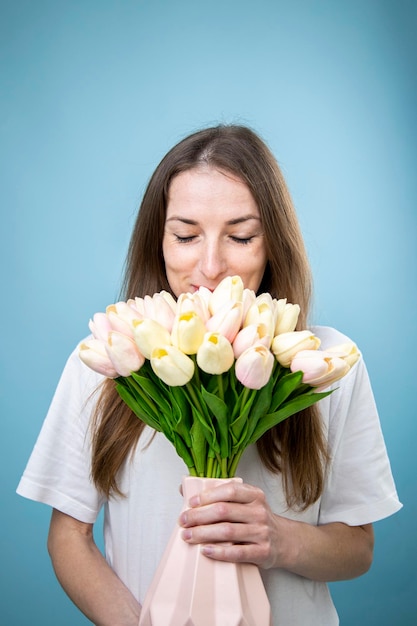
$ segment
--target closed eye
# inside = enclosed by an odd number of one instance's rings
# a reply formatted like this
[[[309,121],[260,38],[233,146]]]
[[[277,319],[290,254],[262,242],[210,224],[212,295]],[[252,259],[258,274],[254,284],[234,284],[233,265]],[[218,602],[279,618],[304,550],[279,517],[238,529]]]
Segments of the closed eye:
[[[190,242],[195,239],[195,235],[192,235],[184,237],[177,235],[175,235],[176,239],[178,243],[186,243]]]
[[[254,237],[238,238],[240,237],[231,236],[231,239],[235,242],[244,245],[249,244],[253,238]]]

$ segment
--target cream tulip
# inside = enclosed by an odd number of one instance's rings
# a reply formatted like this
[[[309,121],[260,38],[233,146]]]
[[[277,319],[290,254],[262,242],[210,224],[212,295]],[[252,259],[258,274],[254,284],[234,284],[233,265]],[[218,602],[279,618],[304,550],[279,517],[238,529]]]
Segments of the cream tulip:
[[[146,318],[142,320],[137,320],[133,322],[133,337],[141,353],[149,360],[153,350],[158,347],[171,344],[170,332],[163,326],[154,320]]]
[[[156,375],[164,382],[168,385],[173,386],[182,386],[190,381],[194,373],[194,364],[193,360],[176,347],[171,345],[167,345],[155,348],[152,352],[150,360],[151,366]]]
[[[196,359],[199,367],[205,372],[209,374],[219,375],[229,370],[233,366],[234,358],[233,349],[230,342],[221,334],[214,332],[208,332],[205,335],[202,343],[198,350]]]
[[[236,361],[235,370],[237,379],[246,387],[253,389],[259,389],[265,386],[268,382],[271,376],[274,364],[274,358],[269,349],[262,345],[254,345],[242,353]]]
[[[221,281],[211,294],[209,302],[209,309],[211,314],[215,314],[224,304],[230,301],[235,302],[242,302],[243,290],[244,289],[243,282],[240,276],[228,276]]]
[[[283,333],[275,336],[272,342],[271,349],[279,363],[285,367],[289,367],[292,360],[299,351],[304,350],[317,350],[320,345],[320,339],[314,335],[311,331],[304,330],[302,331],[298,331]]]
[[[201,288],[194,293],[184,293],[179,296],[177,303],[177,315],[192,312],[197,314],[203,321],[205,323],[209,317],[208,304],[208,300],[203,295],[203,289]],[[211,291],[207,290],[206,291],[211,295]]]
[[[275,328],[274,307],[271,296],[266,293],[258,296],[253,304],[249,309],[243,323],[243,326],[264,324],[267,329],[267,334],[273,337]]]
[[[291,332],[295,330],[297,324],[300,311],[300,305],[287,303],[286,299],[275,300],[275,330],[274,335],[283,334],[281,333]]]
[[[201,318],[195,313],[195,312],[189,311],[175,317],[171,334],[171,340],[172,344],[180,349],[184,353],[189,355],[196,354],[203,340],[206,330],[205,326]]]
[[[326,349],[326,351],[345,360],[349,365],[351,367],[358,361],[361,355],[355,343],[346,342]]]

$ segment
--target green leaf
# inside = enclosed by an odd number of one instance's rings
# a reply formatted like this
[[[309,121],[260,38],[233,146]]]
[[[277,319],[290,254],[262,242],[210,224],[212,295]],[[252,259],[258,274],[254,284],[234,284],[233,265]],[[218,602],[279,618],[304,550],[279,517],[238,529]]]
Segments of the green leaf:
[[[220,454],[221,458],[226,458],[229,454],[229,425],[228,421],[229,415],[229,410],[226,404],[222,399],[202,388],[201,393],[203,399],[215,418],[217,423],[220,440],[219,444],[220,446]]]
[[[193,424],[191,428],[190,434],[192,443],[192,452],[194,460],[194,464],[196,469],[197,475],[201,476],[205,476],[206,466],[206,458],[207,442],[203,430],[201,423],[197,418]]]
[[[323,398],[331,394],[333,390],[330,391],[318,393],[311,391],[302,396],[299,396],[285,404],[277,411],[273,413],[267,414],[264,418],[260,420],[253,434],[248,443],[248,445],[256,442],[266,431],[293,415],[311,406]]]
[[[150,412],[145,409],[132,395],[128,389],[124,386],[118,382],[116,384],[116,389],[121,398],[125,403],[133,412],[134,414],[149,426],[153,428],[158,431],[163,431],[158,421],[154,419]]]
[[[278,379],[274,391],[271,402],[271,407],[272,411],[276,411],[287,399],[297,388],[300,384],[303,376],[303,372],[295,372],[293,373],[287,374]]]
[[[191,438],[190,431],[192,424],[190,405],[188,403],[181,387],[172,387],[171,390],[172,413],[173,421],[173,430],[180,435],[186,445],[191,449]]]
[[[146,392],[153,402],[157,404],[164,415],[171,413],[171,408],[170,404],[167,400],[163,395],[166,390],[156,384],[151,380],[132,371],[131,377],[140,388],[145,392]]]

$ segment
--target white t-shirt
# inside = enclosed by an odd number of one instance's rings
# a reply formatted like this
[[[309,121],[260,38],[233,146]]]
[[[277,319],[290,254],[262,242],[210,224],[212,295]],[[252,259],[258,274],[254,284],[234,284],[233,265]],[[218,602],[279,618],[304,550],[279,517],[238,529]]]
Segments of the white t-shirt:
[[[111,498],[108,502],[98,493],[90,479],[90,440],[89,425],[95,390],[103,378],[84,365],[75,350],[66,365],[38,439],[17,490],[20,495],[49,505],[84,522],[94,523],[100,510],[104,505],[104,539],[107,560],[138,601],[142,602],[178,517],[182,503],[179,487],[183,475],[187,473],[185,465],[166,438],[146,427],[135,453],[125,464],[120,477],[120,487],[126,498]],[[280,477],[266,470],[259,460],[255,445],[245,451],[238,468],[238,475],[246,482],[262,488],[273,511],[280,515],[315,525],[341,521],[349,525],[361,525],[374,522],[392,514],[401,508],[393,480],[374,400],[364,362],[361,358],[344,379],[336,383],[337,390],[319,404],[328,439],[329,449],[332,460],[324,491],[320,499],[305,511],[297,512],[287,507]],[[313,581],[280,569],[261,571],[271,605],[274,626],[336,626],[339,621],[326,584]],[[347,337],[328,327],[314,327],[314,331],[321,339],[323,348],[347,341]]]

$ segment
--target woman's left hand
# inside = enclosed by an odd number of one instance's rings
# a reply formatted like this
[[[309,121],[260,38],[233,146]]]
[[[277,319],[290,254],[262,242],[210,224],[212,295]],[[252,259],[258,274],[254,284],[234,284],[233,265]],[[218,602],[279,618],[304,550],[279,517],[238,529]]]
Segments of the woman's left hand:
[[[265,495],[261,489],[244,483],[229,482],[205,491],[191,499],[189,503],[190,508],[181,514],[180,525],[184,528],[182,538],[189,543],[203,544],[202,551],[205,555],[218,560],[237,562],[251,562],[263,568],[282,566],[283,562],[279,554],[284,545],[282,540],[285,535],[284,526],[290,522],[284,518],[274,515],[266,501]]]
[[[279,567],[313,580],[325,582],[354,578],[366,572],[372,563],[374,537],[372,525],[350,526],[341,522],[334,522],[318,526],[286,518],[272,512],[261,489],[244,483],[226,482],[189,499],[189,508],[181,514],[179,522],[183,528],[182,538],[189,543],[201,545],[201,550],[208,557],[223,561],[253,563],[264,569]]]

